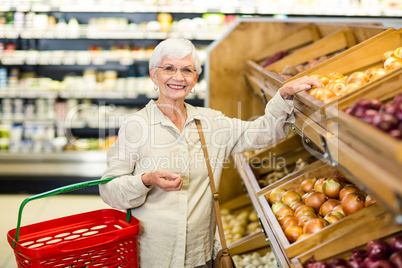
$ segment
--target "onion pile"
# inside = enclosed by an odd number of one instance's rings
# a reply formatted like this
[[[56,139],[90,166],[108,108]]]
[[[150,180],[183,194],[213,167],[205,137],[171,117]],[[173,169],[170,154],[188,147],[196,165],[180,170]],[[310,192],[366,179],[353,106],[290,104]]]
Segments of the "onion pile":
[[[393,137],[397,139],[402,140],[402,94],[399,94],[394,97],[393,101],[385,104],[380,101],[376,99],[362,99],[358,101],[352,106],[346,109],[345,112],[362,120],[370,124],[387,133]]]
[[[260,232],[262,229],[259,223],[258,217],[253,208],[246,209],[239,212],[229,210],[222,207],[221,211],[222,223],[226,240],[227,240],[228,245],[240,239],[253,233]]]
[[[344,259],[340,258],[333,258],[327,262],[321,261],[316,261],[313,255],[305,267],[312,268],[320,267],[331,268],[402,268],[402,234],[399,234],[392,237],[388,243],[382,240],[378,239],[373,240],[368,243],[367,244],[365,249],[358,249],[352,250],[350,256]]]
[[[313,233],[317,232],[329,225],[374,203],[375,199],[371,196],[359,190],[356,186],[352,184],[341,174],[337,174],[336,176],[319,178],[308,178],[303,180],[300,184],[298,189],[286,189],[283,187],[277,187],[264,196],[270,204],[273,212],[289,242],[293,243],[302,239]]]
[[[326,86],[323,88],[313,88],[308,91],[309,94],[325,103],[328,103],[340,97],[358,89],[361,86],[385,75],[392,70],[402,67],[402,47],[397,48],[397,49],[385,52],[383,56],[383,62],[382,66],[372,67],[363,72],[361,71],[357,71],[347,76],[337,72],[333,72],[327,75],[321,75],[315,74],[309,76],[317,78]]]

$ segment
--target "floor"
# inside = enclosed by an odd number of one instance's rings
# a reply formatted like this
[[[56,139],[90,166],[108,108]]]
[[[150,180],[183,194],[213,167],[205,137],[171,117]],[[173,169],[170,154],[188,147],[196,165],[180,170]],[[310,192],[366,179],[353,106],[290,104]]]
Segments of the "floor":
[[[32,223],[41,222],[49,219],[72,215],[104,208],[110,208],[101,199],[98,195],[86,195],[62,194],[34,200],[29,202],[25,207],[22,214],[22,221],[21,226],[27,225]],[[23,200],[31,195],[15,194],[17,195],[0,194],[0,267],[5,268],[17,268],[13,250],[7,240],[7,232],[17,227],[18,213],[19,207]]]

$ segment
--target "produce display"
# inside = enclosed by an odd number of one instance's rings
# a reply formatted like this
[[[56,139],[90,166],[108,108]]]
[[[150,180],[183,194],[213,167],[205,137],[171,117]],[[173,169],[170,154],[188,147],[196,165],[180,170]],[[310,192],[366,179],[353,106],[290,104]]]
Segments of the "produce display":
[[[307,62],[302,64],[294,65],[290,64],[286,66],[285,67],[282,71],[278,72],[278,75],[286,80],[291,78],[296,75],[313,67],[314,67],[319,64],[340,53],[340,52],[328,55],[324,55],[314,59],[312,59]]]
[[[281,179],[287,175],[302,169],[308,165],[308,162],[300,158],[296,161],[296,163],[295,168],[290,172],[287,167],[281,168],[283,169],[278,169],[271,172],[263,178],[258,179],[258,183],[261,188],[263,188]]]
[[[357,102],[352,106],[346,109],[345,112],[362,120],[370,124],[387,133],[391,136],[397,139],[402,140],[402,94],[399,94],[394,97],[393,101],[387,103],[383,103],[376,99],[362,99]]]
[[[383,56],[383,64],[378,66],[372,67],[364,71],[358,71],[354,72],[348,76],[337,72],[333,72],[327,75],[321,75],[315,74],[309,76],[317,78],[326,86],[323,88],[316,88],[314,87],[308,91],[309,94],[325,103],[328,103],[340,97],[356,90],[363,85],[379,78],[385,75],[392,70],[402,67],[402,46],[394,50],[386,51]]]
[[[265,68],[266,67],[272,64],[277,61],[278,61],[289,54],[289,52],[285,51],[279,51],[268,57],[261,63],[261,66]]]
[[[277,187],[265,196],[270,205],[273,212],[289,242],[293,243],[302,239],[349,215],[354,213],[376,202],[374,198],[361,191],[353,184],[348,181],[342,174],[338,173],[336,176],[319,178],[311,178],[303,180],[297,189],[286,189],[282,187]]]
[[[261,253],[256,252],[249,254],[235,255],[233,256],[233,260],[235,263],[236,267],[241,268],[269,268],[278,267],[278,263],[277,262],[274,254],[272,251],[268,251],[265,255],[259,254]]]
[[[352,250],[350,255],[346,258],[333,258],[327,262],[321,261],[315,261],[314,256],[309,260],[306,266],[308,268],[402,268],[402,234],[399,234],[392,237],[388,242],[377,239],[369,242],[364,249],[360,249]]]
[[[222,223],[227,244],[230,244],[246,236],[257,232],[261,232],[262,229],[259,223],[258,217],[253,207],[246,210],[239,212],[231,212],[230,210],[223,208],[221,209]]]

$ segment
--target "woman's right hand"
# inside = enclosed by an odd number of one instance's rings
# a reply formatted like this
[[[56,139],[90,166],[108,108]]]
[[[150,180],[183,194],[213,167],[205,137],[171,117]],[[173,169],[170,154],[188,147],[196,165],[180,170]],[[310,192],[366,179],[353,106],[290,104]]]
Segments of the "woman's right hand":
[[[144,173],[141,177],[142,180],[145,186],[149,187],[153,185],[165,191],[177,191],[181,189],[183,182],[181,174],[177,174],[169,171],[163,170],[157,170],[148,173]]]

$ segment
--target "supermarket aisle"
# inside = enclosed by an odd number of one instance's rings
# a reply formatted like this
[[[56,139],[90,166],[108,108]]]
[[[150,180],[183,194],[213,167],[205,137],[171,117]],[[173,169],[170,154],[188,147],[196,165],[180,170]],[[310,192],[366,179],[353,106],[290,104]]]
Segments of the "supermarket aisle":
[[[46,220],[80,213],[105,208],[110,208],[96,195],[77,195],[65,194],[45,198],[32,201],[25,206],[22,218],[22,226],[29,224]],[[1,218],[0,229],[1,236],[0,243],[0,267],[5,268],[16,268],[17,266],[14,257],[14,253],[7,240],[7,235],[8,231],[16,227],[19,207],[22,201],[30,195],[0,195],[0,220]]]

